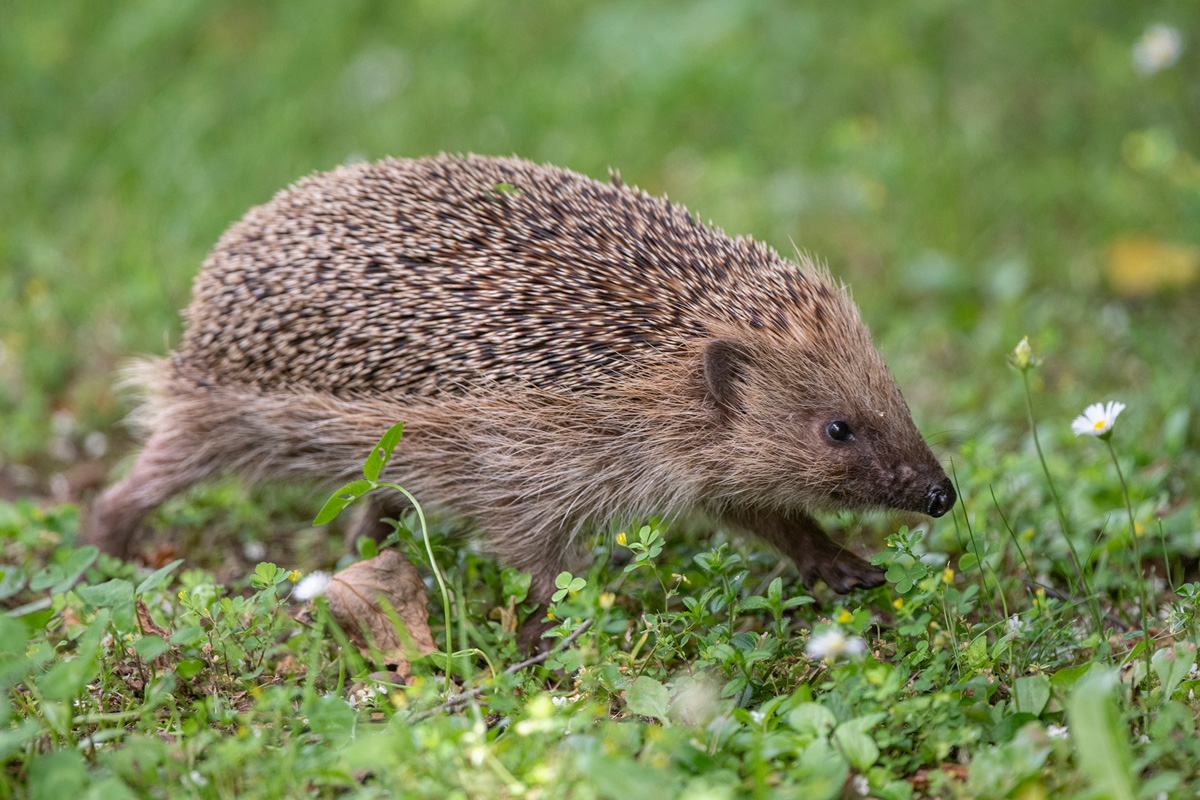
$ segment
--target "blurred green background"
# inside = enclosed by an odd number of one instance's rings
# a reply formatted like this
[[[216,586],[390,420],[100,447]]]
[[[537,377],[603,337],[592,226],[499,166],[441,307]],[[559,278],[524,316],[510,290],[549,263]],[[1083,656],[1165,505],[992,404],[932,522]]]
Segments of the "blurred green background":
[[[850,285],[924,428],[947,454],[966,440],[1024,437],[1023,398],[1003,356],[1026,333],[1047,361],[1039,374],[1039,402],[1061,433],[1086,402],[1112,397],[1128,402],[1127,425],[1146,442],[1145,461],[1164,447],[1177,488],[1190,495],[1196,484],[1198,325],[1196,279],[1200,232],[1200,2],[1037,2],[777,3],[713,0],[702,2],[262,2],[19,0],[5,4],[0,29],[0,464],[4,494],[46,492],[56,474],[89,459],[108,463],[128,450],[117,423],[128,406],[112,386],[122,358],[166,351],[180,338],[179,314],[205,253],[226,226],[298,177],[352,160],[449,152],[516,154],[602,177],[611,166],[628,182],[670,197],[729,231],[816,254]],[[1152,24],[1171,25],[1183,42],[1178,61],[1138,69],[1134,49]]]

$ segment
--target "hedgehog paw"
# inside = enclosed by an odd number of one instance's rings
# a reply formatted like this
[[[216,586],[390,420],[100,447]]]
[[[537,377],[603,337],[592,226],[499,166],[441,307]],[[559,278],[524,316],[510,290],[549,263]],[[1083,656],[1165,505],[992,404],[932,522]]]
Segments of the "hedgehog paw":
[[[870,589],[880,586],[885,582],[884,570],[869,563],[852,552],[842,550],[834,555],[811,564],[803,572],[803,581],[806,589],[811,590],[817,579],[823,580],[829,587],[839,594],[845,594],[856,588]]]

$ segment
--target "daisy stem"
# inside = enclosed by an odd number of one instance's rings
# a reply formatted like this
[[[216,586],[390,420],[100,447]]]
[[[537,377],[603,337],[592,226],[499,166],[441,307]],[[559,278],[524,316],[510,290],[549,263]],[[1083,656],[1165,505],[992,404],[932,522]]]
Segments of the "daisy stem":
[[[1151,673],[1151,641],[1148,628],[1146,611],[1148,606],[1145,577],[1143,571],[1135,520],[1130,498],[1117,455],[1111,441],[1111,433],[1102,437],[1107,447],[1114,464],[1119,480],[1128,515],[1130,536],[1135,560],[1136,572],[1138,580],[1138,598],[1140,627],[1143,633],[1147,667],[1147,678]]]

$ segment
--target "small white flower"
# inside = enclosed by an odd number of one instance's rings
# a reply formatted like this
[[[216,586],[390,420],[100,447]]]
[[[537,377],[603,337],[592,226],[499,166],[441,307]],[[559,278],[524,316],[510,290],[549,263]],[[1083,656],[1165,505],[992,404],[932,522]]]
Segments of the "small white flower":
[[[761,711],[751,711],[750,716],[753,722],[761,724],[765,718],[765,713]]]
[[[297,600],[307,601],[324,594],[331,580],[331,576],[327,573],[322,571],[315,571],[303,577],[296,586],[293,595]]]
[[[208,779],[197,770],[190,771],[189,778],[194,785],[202,787],[208,784]]]
[[[1068,728],[1065,726],[1054,724],[1050,724],[1046,726],[1046,733],[1049,738],[1054,739],[1066,739],[1068,736]]]
[[[1022,620],[1019,615],[1015,614],[1006,620],[1007,631],[1012,634],[1018,634],[1030,630],[1030,623],[1026,620]]]
[[[85,436],[83,444],[84,449],[88,456],[92,458],[97,459],[105,455],[108,449],[108,440],[104,433],[97,431],[92,431]]]
[[[75,431],[77,423],[75,416],[69,411],[65,410],[55,411],[51,418],[51,428],[54,434],[59,437],[70,437]]]
[[[244,543],[242,547],[244,556],[248,561],[257,563],[265,558],[267,553],[266,545],[261,542],[252,540]]]
[[[823,659],[829,664],[841,656],[851,657],[860,655],[866,651],[866,642],[858,636],[847,637],[840,628],[832,627],[811,637],[806,645],[805,652],[811,659]]]
[[[347,698],[347,703],[352,709],[356,709],[373,705],[373,701],[382,694],[379,691],[380,687],[372,685],[364,685],[351,691]]]
[[[852,780],[853,788],[856,793],[860,796],[868,796],[870,793],[870,783],[868,778],[863,775],[855,775]]]
[[[1132,52],[1133,63],[1136,70],[1142,74],[1149,75],[1171,66],[1177,62],[1182,52],[1183,46],[1182,35],[1177,28],[1163,24],[1155,24],[1149,26],[1134,46]]]
[[[1089,405],[1080,416],[1076,417],[1072,424],[1072,429],[1076,436],[1082,435],[1102,436],[1111,431],[1117,417],[1126,407],[1123,403],[1110,401],[1106,404],[1096,403]]]

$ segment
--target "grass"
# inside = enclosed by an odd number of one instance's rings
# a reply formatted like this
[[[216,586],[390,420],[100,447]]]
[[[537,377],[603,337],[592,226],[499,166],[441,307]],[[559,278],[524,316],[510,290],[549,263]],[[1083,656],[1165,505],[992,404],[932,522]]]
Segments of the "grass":
[[[0,797],[365,796],[719,797],[834,796],[866,786],[875,797],[1188,797],[1198,775],[1194,662],[1200,557],[1200,389],[1194,357],[1200,159],[1200,13],[1193,3],[952,4],[550,3],[528,6],[461,2],[18,3],[0,27],[0,589]],[[503,611],[522,615],[521,581],[435,525],[429,542],[454,597],[430,602],[435,642],[449,625],[462,653],[450,658],[452,691],[480,690],[472,702],[444,711],[446,655],[415,660],[415,686],[371,691],[376,664],[343,646],[319,609],[295,620],[289,575],[350,560],[307,524],[317,512],[307,487],[247,491],[231,481],[193,492],[160,510],[152,567],[187,561],[156,576],[76,547],[77,503],[130,452],[113,373],[127,355],[165,352],[180,337],[178,314],[204,254],[227,224],[298,176],[354,159],[444,151],[520,154],[599,176],[615,166],[627,181],[682,202],[727,230],[819,254],[853,291],[922,428],[955,473],[963,503],[942,521],[845,515],[827,520],[860,548],[880,550],[890,583],[882,589],[807,603],[794,570],[757,547],[687,523],[668,530],[630,519],[627,572],[605,552],[559,604],[560,638],[590,619],[594,624],[548,663],[505,674],[521,657]],[[1152,22],[1177,26],[1185,42],[1180,62],[1150,76],[1133,69],[1130,48]],[[1090,401],[1125,401],[1111,444],[1074,438],[1068,424]],[[862,658],[811,659],[805,644],[832,628],[868,644]],[[1022,379],[1004,360],[1026,334],[1041,362]],[[402,536],[400,546],[430,576],[425,544]],[[1029,397],[1041,456],[1025,412]]]

